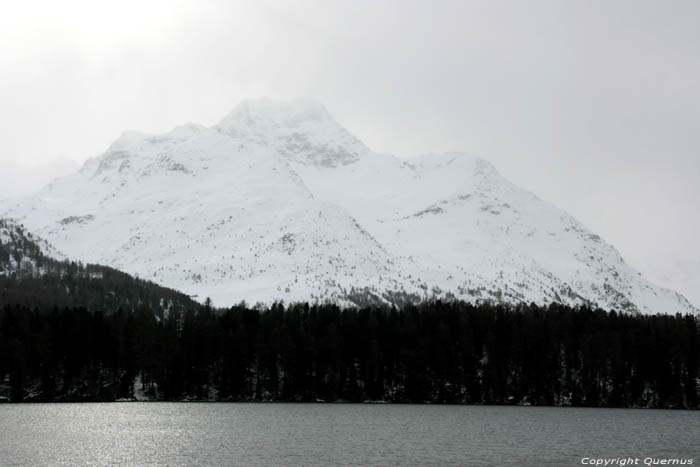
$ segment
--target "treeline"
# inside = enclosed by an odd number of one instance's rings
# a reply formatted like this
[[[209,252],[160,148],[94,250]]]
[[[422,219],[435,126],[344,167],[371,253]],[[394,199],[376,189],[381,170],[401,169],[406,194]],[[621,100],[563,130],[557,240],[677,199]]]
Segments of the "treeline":
[[[197,309],[200,305],[185,294],[142,279],[135,278],[123,272],[106,266],[86,264],[76,262],[48,260],[52,267],[45,274],[38,276],[24,276],[14,273],[7,275],[0,275],[0,306],[7,304],[20,304],[27,308],[44,310],[56,308],[65,308],[84,307],[91,310],[103,310],[112,311],[142,307],[152,310],[158,317],[162,317],[171,310]]]
[[[581,406],[699,408],[700,320],[695,316],[668,315],[640,316],[586,308],[484,305],[437,302],[397,309],[387,308],[341,309],[337,306],[275,305],[268,309],[252,309],[243,305],[219,312],[206,306],[197,311],[172,312],[161,318],[145,307],[112,313],[94,312],[81,308],[32,309],[20,306],[6,306],[0,310],[0,392],[11,401],[111,400],[146,396],[155,400],[299,401],[371,401],[435,403],[567,405]]]
[[[171,310],[195,309],[200,305],[185,294],[130,275],[110,267],[67,260],[58,260],[44,254],[42,249],[51,249],[47,243],[36,238],[21,225],[7,219],[0,218],[0,308],[6,304],[18,304],[33,309],[71,308],[81,306],[93,310],[115,311],[120,308],[131,309],[138,307],[147,307],[160,317]]]

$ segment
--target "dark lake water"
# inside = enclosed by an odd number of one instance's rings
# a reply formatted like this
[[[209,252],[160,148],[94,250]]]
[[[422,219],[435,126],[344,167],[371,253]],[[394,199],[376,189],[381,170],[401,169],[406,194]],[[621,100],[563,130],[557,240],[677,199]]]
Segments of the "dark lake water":
[[[475,465],[557,465],[582,465],[581,458],[600,458],[637,457],[641,466],[645,459],[693,459],[693,465],[700,465],[700,412],[684,411],[478,406],[311,404],[156,403],[107,403],[103,404],[52,404],[0,405],[0,466],[93,466],[110,465],[151,466],[364,465]]]

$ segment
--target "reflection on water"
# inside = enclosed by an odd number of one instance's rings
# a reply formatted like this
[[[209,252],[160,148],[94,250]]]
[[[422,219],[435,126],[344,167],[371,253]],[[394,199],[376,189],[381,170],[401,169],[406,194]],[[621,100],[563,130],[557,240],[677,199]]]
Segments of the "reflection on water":
[[[131,466],[260,465],[581,465],[582,457],[619,457],[694,458],[694,465],[700,464],[700,412],[682,411],[564,408],[411,405],[167,403],[106,403],[102,404],[52,404],[0,405],[0,465],[23,466],[127,465]]]

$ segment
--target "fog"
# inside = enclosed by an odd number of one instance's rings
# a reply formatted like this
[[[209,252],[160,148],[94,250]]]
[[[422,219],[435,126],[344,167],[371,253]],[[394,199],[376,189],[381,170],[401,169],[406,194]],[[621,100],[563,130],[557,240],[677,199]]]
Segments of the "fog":
[[[24,193],[74,166],[55,160],[81,162],[102,152],[125,128],[158,133],[188,121],[212,126],[242,98],[264,96],[279,98],[310,96],[323,103],[334,117],[374,150],[408,157],[427,152],[455,150],[477,154],[493,162],[508,179],[565,209],[617,247],[629,263],[659,284],[675,288],[700,306],[700,251],[696,240],[700,219],[700,7],[697,1],[465,2],[355,1],[339,2],[122,1],[109,3],[82,1],[5,3],[0,18],[0,197]]]

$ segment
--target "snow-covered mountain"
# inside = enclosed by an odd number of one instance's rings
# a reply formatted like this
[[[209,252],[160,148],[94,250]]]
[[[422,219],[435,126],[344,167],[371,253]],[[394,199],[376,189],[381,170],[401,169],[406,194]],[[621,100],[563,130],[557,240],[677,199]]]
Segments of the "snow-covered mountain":
[[[47,255],[57,260],[65,260],[49,243],[44,240],[33,238],[31,233],[24,230],[22,226],[12,221],[0,218],[0,277],[30,277],[35,278],[45,276],[48,271],[43,257]]]
[[[62,256],[48,242],[35,236],[20,224],[0,217],[0,309],[6,305],[43,309],[82,307],[93,310],[116,311],[144,306],[153,311],[161,318],[173,311],[183,311],[200,307],[191,298],[179,292],[142,280],[137,280],[125,273],[106,266],[76,262]]]
[[[108,265],[203,298],[210,296],[216,305],[227,306],[243,300],[250,302],[334,300],[344,304],[373,300],[400,301],[439,297],[455,297],[471,301],[594,303],[606,308],[644,312],[698,312],[683,296],[651,284],[625,263],[618,251],[565,212],[508,182],[486,160],[460,153],[431,154],[410,160],[373,152],[336,122],[320,104],[307,99],[284,102],[263,99],[242,102],[215,127],[187,124],[162,135],[151,136],[134,132],[123,133],[102,155],[86,162],[78,172],[57,180],[30,197],[0,202],[0,215],[14,218],[70,256]]]

